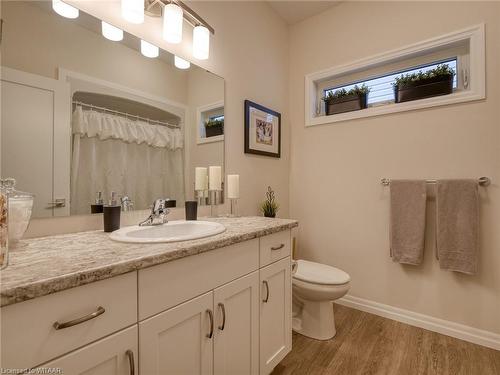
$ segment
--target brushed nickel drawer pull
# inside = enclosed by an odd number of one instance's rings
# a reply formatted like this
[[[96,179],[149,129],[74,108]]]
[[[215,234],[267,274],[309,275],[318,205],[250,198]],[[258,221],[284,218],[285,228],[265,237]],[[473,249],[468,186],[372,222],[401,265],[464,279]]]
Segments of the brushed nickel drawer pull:
[[[283,244],[279,244],[281,245],[275,247],[271,247],[271,251],[272,250],[274,251],[279,250],[285,247],[285,244],[281,243]]]
[[[135,375],[135,366],[134,355],[133,351],[129,349],[125,353],[128,358],[129,364],[129,374],[131,375]]]
[[[92,313],[82,317],[69,321],[60,323],[56,321],[53,325],[53,327],[57,330],[63,329],[77,325],[95,318],[101,315],[105,312],[105,309],[101,306],[99,306],[96,311]]]
[[[212,310],[208,309],[205,311],[208,313],[210,321],[210,332],[205,336],[210,339],[211,339],[213,335],[214,329],[214,322]]]
[[[269,290],[269,286],[267,281],[265,280],[264,279],[263,283],[266,287],[266,296],[262,301],[262,302],[267,303],[269,299],[269,294],[270,294]]]
[[[218,327],[219,330],[223,331],[225,327],[226,321],[226,316],[225,307],[223,303],[219,303],[218,306],[221,310],[222,314],[222,324],[219,326]]]

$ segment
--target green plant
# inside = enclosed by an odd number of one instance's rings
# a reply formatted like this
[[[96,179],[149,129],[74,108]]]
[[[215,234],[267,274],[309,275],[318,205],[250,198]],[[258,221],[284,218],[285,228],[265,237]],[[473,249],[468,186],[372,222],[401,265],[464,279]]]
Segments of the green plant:
[[[361,86],[355,85],[354,88],[353,88],[349,90],[345,90],[344,88],[334,91],[335,92],[329,91],[328,94],[324,97],[321,99],[327,103],[328,103],[335,99],[337,99],[353,95],[360,95],[367,94],[370,92],[370,88],[364,84]]]
[[[266,194],[266,199],[261,205],[261,210],[266,217],[275,217],[277,212],[279,209],[279,205],[275,200],[275,194],[271,187],[269,186],[268,185],[268,190]]]
[[[420,71],[415,73],[411,73],[403,74],[395,78],[395,83],[394,81],[393,86],[398,87],[396,86],[402,87],[406,86],[410,84],[415,83],[421,80],[439,77],[451,76],[452,78],[455,74],[455,72],[448,64],[442,64],[431,70],[424,72]]]
[[[211,127],[220,126],[224,127],[224,120],[222,119],[210,119],[205,122],[205,127]]]

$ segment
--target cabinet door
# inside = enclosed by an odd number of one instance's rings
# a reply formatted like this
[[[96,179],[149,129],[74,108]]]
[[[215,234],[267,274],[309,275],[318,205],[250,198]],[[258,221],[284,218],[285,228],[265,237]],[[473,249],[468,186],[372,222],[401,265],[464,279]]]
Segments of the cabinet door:
[[[260,282],[261,280],[260,292],[260,374],[269,374],[273,369],[291,350],[292,336],[291,320],[292,316],[291,305],[291,265],[290,256],[260,270]]]
[[[216,329],[214,345],[214,373],[220,375],[259,374],[259,364],[258,360],[259,350],[259,270],[246,276],[242,277],[219,288],[214,291],[214,302]]]
[[[213,374],[213,334],[216,328],[213,316],[213,292],[209,292],[139,323],[140,373],[146,375],[160,375],[169,374],[184,375]]]
[[[39,367],[44,368],[56,368],[61,369],[61,373],[72,375],[82,374],[89,375],[131,375],[137,372],[137,340],[138,330],[136,325],[132,327],[119,332],[73,352],[47,364]]]

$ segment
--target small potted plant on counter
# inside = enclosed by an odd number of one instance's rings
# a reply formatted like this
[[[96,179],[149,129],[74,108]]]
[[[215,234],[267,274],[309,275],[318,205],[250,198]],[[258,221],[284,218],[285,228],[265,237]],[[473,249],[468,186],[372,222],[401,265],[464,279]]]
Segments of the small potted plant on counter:
[[[207,138],[216,136],[221,135],[224,133],[224,119],[210,119],[205,122],[205,133]]]
[[[325,103],[325,111],[326,115],[331,115],[346,112],[364,109],[367,108],[367,104],[368,94],[370,90],[364,83],[361,87],[357,85],[353,88],[349,90],[341,89],[333,92],[331,91],[324,97],[322,99]]]
[[[266,199],[261,205],[261,210],[263,213],[265,217],[269,217],[273,218],[276,217],[276,214],[279,209],[279,205],[275,200],[275,194],[271,187],[269,186],[268,185],[268,190],[266,194]]]
[[[418,73],[404,74],[395,78],[395,83],[393,83],[395,96],[395,102],[398,103],[442,95],[452,94],[453,88],[453,79],[455,71],[446,64],[442,64],[433,69],[426,72],[419,71]]]

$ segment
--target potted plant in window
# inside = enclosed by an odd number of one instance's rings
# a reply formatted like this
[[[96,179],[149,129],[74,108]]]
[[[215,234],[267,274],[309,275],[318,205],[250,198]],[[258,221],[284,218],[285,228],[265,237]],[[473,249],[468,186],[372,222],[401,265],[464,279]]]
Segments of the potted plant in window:
[[[453,69],[446,64],[442,64],[433,69],[426,72],[419,71],[418,73],[404,74],[395,78],[395,83],[393,83],[396,103],[443,95],[451,94],[453,90],[453,78],[455,73]]]
[[[221,135],[224,133],[224,119],[208,119],[205,123],[205,133],[207,138],[216,136]]]
[[[326,115],[330,115],[363,109],[367,108],[367,104],[368,94],[370,90],[369,87],[364,84],[361,86],[355,85],[351,90],[340,89],[335,91],[331,91],[324,97],[322,99],[325,103],[325,111]]]

